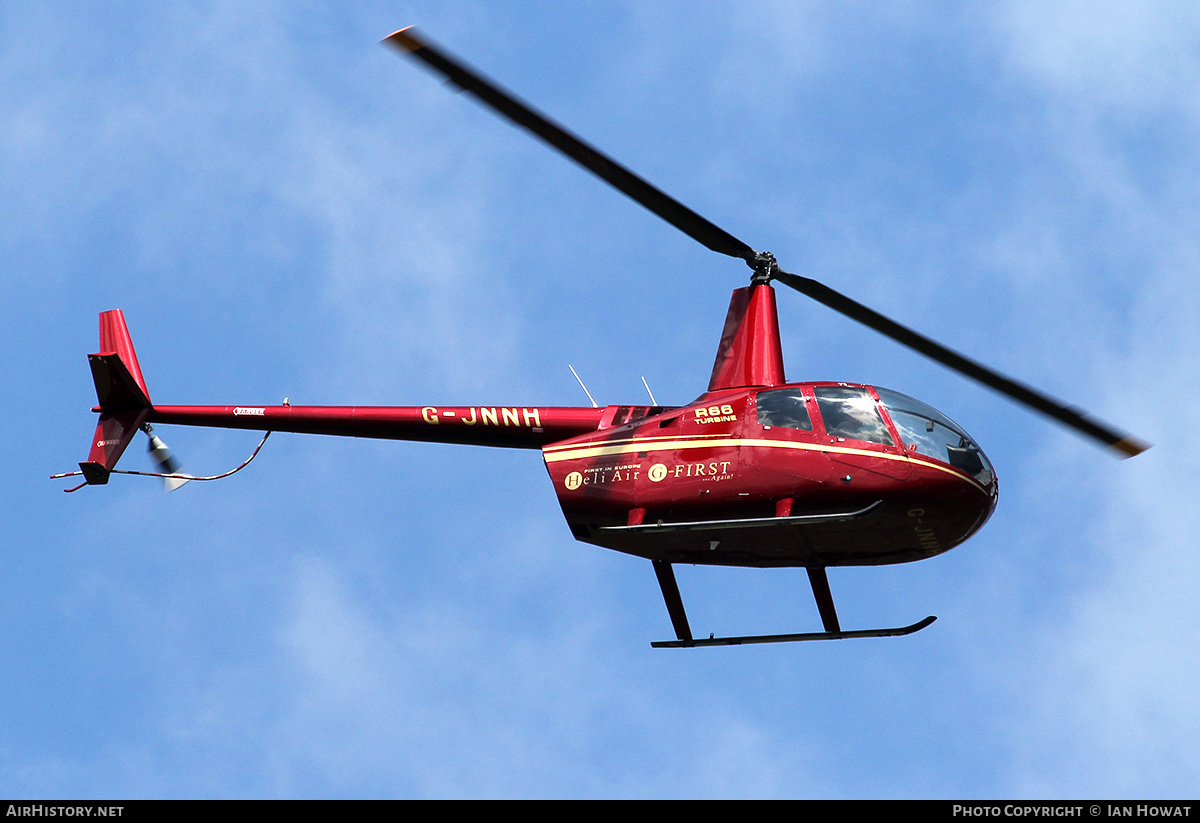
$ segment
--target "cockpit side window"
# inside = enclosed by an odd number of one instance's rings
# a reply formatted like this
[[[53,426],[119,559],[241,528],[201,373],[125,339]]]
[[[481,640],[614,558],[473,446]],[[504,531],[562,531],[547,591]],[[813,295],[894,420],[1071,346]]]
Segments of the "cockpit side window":
[[[813,389],[826,431],[831,436],[889,445],[893,445],[893,440],[877,408],[874,400],[865,388],[846,386],[818,386]]]
[[[756,399],[758,421],[760,425],[786,428],[812,432],[813,426],[802,389],[798,388],[786,388],[759,392]]]

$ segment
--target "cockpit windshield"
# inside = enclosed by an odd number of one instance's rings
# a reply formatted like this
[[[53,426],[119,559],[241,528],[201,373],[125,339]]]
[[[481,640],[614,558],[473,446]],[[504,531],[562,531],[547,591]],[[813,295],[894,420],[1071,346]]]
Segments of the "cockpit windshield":
[[[915,448],[917,452],[949,464],[973,476],[984,485],[990,485],[994,479],[992,466],[982,452],[961,427],[932,407],[898,392],[876,387],[877,392],[906,446]]]

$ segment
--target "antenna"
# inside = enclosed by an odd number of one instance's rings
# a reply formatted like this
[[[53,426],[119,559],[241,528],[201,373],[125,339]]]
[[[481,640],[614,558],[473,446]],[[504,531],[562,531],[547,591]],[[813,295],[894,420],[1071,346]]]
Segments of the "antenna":
[[[577,380],[587,396],[593,408],[600,408],[596,402],[577,373],[569,363],[568,367]]]
[[[644,376],[642,376],[641,379],[650,397],[653,406],[657,407],[658,405],[656,400]]]

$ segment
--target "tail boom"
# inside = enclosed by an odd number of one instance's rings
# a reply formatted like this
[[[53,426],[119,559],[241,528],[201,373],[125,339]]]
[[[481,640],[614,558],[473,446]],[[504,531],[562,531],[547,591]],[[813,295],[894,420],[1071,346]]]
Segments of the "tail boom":
[[[283,406],[155,406],[147,419],[154,423],[267,431],[289,432],[500,447],[539,449],[544,445],[596,430],[610,423],[620,407],[593,408],[575,407],[435,407]]]

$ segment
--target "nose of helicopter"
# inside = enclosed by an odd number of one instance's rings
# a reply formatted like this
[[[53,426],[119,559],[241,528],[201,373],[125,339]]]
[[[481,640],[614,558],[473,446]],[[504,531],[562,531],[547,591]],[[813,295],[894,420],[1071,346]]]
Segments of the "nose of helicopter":
[[[950,464],[970,474],[985,483],[992,474],[992,466],[978,446],[962,427],[929,405],[893,390],[876,387],[880,400],[887,409],[906,447],[913,448],[918,452]]]
[[[945,415],[928,405],[898,392],[876,387],[881,402],[886,408],[905,446],[909,451],[949,465],[970,476],[994,501],[997,490],[996,477],[992,465],[983,452],[965,430]]]
[[[902,518],[924,556],[931,556],[961,543],[979,530],[994,512],[998,494],[997,479],[992,465],[984,453],[962,427],[929,405],[897,392],[876,387],[876,391],[895,427],[911,460],[920,491],[918,499]]]

